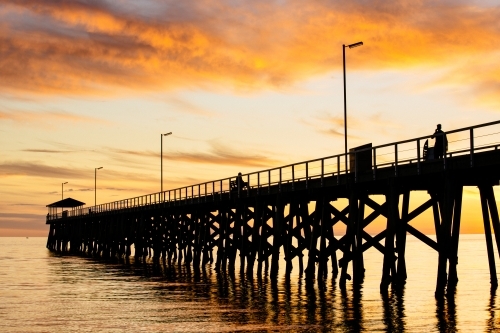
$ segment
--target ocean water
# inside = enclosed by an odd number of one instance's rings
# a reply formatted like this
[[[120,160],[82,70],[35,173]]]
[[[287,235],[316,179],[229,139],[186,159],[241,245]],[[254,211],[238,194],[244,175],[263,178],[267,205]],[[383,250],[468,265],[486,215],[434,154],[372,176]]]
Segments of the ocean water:
[[[382,296],[379,291],[383,256],[374,249],[365,252],[366,278],[361,291],[353,291],[349,283],[345,293],[338,288],[338,282],[328,278],[324,284],[309,284],[294,271],[288,280],[283,273],[275,280],[265,276],[249,278],[238,274],[218,274],[210,267],[197,271],[183,265],[154,265],[150,263],[99,260],[88,258],[53,254],[45,248],[46,238],[0,238],[0,332],[492,332],[500,329],[499,298],[490,290],[489,273],[484,235],[461,235],[459,248],[458,285],[456,294],[436,300],[434,296],[437,266],[437,253],[408,235],[407,258],[408,279],[403,293],[390,292],[388,296]],[[282,263],[280,273],[285,271]]]

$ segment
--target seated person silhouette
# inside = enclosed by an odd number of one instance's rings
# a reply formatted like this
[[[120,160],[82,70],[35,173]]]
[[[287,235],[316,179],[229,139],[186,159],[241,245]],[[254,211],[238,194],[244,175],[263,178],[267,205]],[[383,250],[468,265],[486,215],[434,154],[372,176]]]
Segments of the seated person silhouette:
[[[236,190],[240,189],[241,191],[244,187],[248,187],[248,182],[243,181],[242,175],[240,171],[237,176],[235,181],[231,181],[231,190]]]
[[[439,159],[443,158],[443,154],[447,152],[448,148],[448,143],[446,135],[441,129],[441,124],[438,124],[436,129],[434,133],[431,137],[431,138],[435,138],[434,153],[434,157],[438,159]]]

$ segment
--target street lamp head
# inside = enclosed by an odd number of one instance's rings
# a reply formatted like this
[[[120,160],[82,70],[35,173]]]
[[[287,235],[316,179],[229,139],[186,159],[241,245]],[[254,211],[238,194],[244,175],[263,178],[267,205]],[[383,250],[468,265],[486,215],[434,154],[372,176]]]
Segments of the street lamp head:
[[[163,136],[167,136],[172,134],[172,132],[168,132],[168,133],[163,134]]]
[[[63,185],[68,183],[69,182],[65,182],[61,184],[63,184]]]
[[[363,44],[363,42],[361,41],[353,44],[348,45],[349,48],[354,48],[360,46],[364,45]]]
[[[104,168],[102,167],[97,167],[99,168],[94,168],[97,170]]]

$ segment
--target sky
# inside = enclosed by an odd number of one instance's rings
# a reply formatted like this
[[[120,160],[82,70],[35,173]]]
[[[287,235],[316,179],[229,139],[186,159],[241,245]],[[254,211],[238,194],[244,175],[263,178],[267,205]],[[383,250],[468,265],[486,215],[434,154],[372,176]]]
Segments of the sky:
[[[444,131],[498,120],[500,107],[500,6],[497,1],[357,0],[344,1],[330,0],[186,0],[182,1],[124,0],[26,0],[10,1],[0,0],[0,206],[0,236],[47,236],[48,229],[45,223],[46,205],[61,199],[61,184],[65,182],[64,195],[93,205],[95,193],[98,204],[160,191],[160,133],[173,132],[163,139],[163,167],[164,189],[169,189],[306,160],[342,153],[344,148],[342,45],[363,41],[363,46],[346,50],[348,129],[349,148],[371,142],[375,145],[432,134],[437,123],[442,123]],[[479,233],[483,231],[477,188],[465,188],[462,232]],[[414,225],[424,232],[433,233],[429,216],[422,216]],[[425,195],[415,194],[415,202],[425,201]],[[94,177],[97,166],[97,186],[94,194]]]

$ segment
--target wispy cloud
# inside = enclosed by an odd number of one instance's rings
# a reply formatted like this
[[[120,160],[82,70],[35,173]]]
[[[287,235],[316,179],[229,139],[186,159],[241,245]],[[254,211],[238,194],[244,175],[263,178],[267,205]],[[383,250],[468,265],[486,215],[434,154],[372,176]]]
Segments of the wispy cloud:
[[[65,150],[47,149],[24,149],[20,151],[26,152],[37,153],[54,153],[58,154],[71,153],[80,152],[89,151],[91,150]]]
[[[71,189],[73,188],[69,189],[68,188],[67,192],[90,192],[95,190],[93,189],[88,188],[76,189]],[[57,191],[56,193],[58,193]]]
[[[18,176],[20,175],[38,177],[61,178],[83,178],[84,174],[80,171],[73,168],[59,167],[50,166],[45,164],[36,162],[31,162],[18,161],[14,162],[6,162],[0,163],[0,177],[5,176]]]
[[[173,109],[182,113],[186,113],[201,116],[214,116],[216,113],[207,109],[203,108],[192,103],[184,99],[177,97],[170,97],[166,101]]]
[[[400,130],[404,127],[402,125],[393,121],[381,113],[373,113],[373,114],[366,116],[362,119],[354,116],[348,116],[348,123],[350,127],[356,129],[348,131],[348,139],[358,140],[363,139],[363,133],[365,132],[370,133],[370,129],[377,128],[379,135],[385,135],[392,134],[396,130]],[[338,137],[344,137],[344,121],[343,117],[322,112],[300,121],[307,126],[312,128],[317,132],[326,135]]]
[[[1,87],[6,91],[26,91],[47,94],[63,93],[78,94],[111,94],[128,89],[141,90],[201,87],[212,89],[229,86],[243,90],[285,86],[311,76],[340,68],[342,63],[340,48],[343,43],[363,40],[366,46],[349,54],[350,68],[374,70],[427,66],[441,68],[485,54],[483,65],[463,67],[465,75],[475,75],[475,79],[466,83],[477,87],[476,94],[489,97],[500,94],[499,77],[486,68],[497,68],[497,46],[500,42],[500,7],[475,7],[459,2],[447,1],[438,3],[428,0],[349,1],[299,0],[278,1],[258,0],[237,4],[229,0],[197,0],[149,2],[147,6],[133,1],[72,1],[0,0]],[[200,114],[208,111],[173,99],[174,104],[185,111]],[[339,52],[331,52],[336,44]]]
[[[37,112],[33,111],[13,110],[0,110],[0,122],[5,121],[10,121],[19,125],[35,125],[39,126],[42,124],[47,127],[52,127],[56,124],[67,122],[76,123],[90,123],[109,124],[109,122],[102,119],[60,111],[41,111]]]
[[[261,154],[247,154],[222,144],[216,142],[212,142],[207,152],[201,152],[171,151],[165,154],[168,158],[169,161],[179,161],[191,163],[212,164],[257,167],[268,167],[276,165],[283,164],[283,162],[266,156]],[[147,151],[143,151],[116,149],[108,149],[114,153],[132,156],[157,158],[159,157],[157,152]]]
[[[128,150],[124,149],[108,148],[107,150],[113,153],[128,155],[140,157],[158,157],[159,152],[148,151]]]

